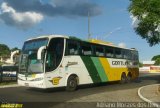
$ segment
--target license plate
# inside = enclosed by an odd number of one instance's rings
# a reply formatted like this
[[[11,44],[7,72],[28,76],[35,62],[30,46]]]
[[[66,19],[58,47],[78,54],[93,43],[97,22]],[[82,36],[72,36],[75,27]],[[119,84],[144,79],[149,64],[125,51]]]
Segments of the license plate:
[[[25,83],[25,86],[29,86],[29,84],[27,83]]]

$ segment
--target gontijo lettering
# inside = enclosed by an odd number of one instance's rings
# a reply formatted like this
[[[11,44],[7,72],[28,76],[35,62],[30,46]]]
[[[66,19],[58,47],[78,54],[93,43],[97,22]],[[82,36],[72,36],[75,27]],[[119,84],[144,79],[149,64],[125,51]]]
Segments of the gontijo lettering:
[[[112,65],[128,65],[130,63],[127,61],[112,61]]]

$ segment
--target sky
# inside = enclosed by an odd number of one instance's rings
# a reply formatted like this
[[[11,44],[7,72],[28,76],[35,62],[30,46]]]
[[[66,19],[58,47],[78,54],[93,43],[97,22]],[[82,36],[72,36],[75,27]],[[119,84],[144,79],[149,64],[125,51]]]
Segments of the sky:
[[[62,35],[75,36],[82,39],[87,39],[88,33],[88,11],[90,15],[90,29],[92,38],[114,43],[115,45],[119,45],[124,46],[128,48],[136,48],[139,52],[139,57],[140,61],[149,60],[154,56],[160,54],[160,45],[156,45],[152,47],[150,47],[146,40],[143,39],[135,33],[133,19],[127,9],[130,4],[130,0],[0,0],[0,44],[5,44],[12,48],[17,47],[21,49],[23,45],[23,43],[26,39],[35,37],[43,35],[57,34]]]

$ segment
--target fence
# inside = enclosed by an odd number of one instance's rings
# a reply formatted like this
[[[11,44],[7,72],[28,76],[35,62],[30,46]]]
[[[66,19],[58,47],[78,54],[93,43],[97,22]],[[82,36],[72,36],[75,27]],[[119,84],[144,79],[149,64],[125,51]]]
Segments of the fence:
[[[17,80],[18,66],[1,66],[0,69],[0,82],[16,82]]]

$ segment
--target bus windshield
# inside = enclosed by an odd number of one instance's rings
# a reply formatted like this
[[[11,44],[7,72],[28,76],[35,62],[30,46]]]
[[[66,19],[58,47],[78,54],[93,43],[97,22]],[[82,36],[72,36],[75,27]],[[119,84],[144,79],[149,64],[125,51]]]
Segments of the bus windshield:
[[[36,73],[42,73],[44,68],[43,69],[44,55],[44,50],[42,53],[42,60],[37,60],[37,53],[39,48],[43,46],[47,46],[48,42],[48,39],[46,38],[42,38],[44,39],[40,39],[30,40],[25,42],[23,47],[22,52],[20,63],[19,67],[20,66],[19,70],[20,68],[20,72]]]
[[[24,52],[31,50],[38,50],[38,48],[40,48],[42,46],[46,46],[48,42],[48,39],[46,38],[42,39],[31,40],[26,42],[25,41],[22,51],[23,49],[23,53]]]

